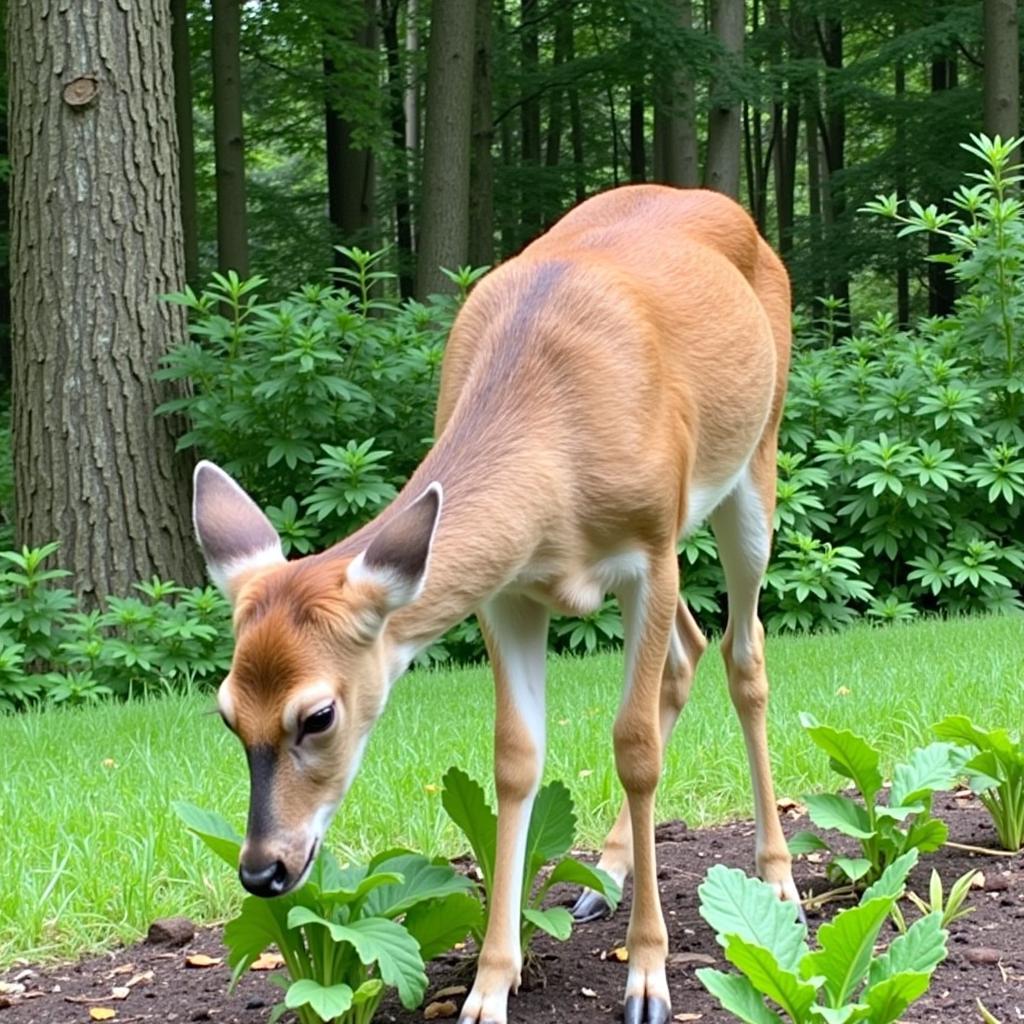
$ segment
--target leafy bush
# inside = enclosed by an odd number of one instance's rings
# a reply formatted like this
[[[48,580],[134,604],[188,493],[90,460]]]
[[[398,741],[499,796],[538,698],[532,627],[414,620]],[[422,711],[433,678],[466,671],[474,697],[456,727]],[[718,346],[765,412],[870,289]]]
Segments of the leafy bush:
[[[811,831],[798,832],[788,843],[793,854],[832,850],[833,854],[829,868],[854,882],[874,882],[894,862],[909,851],[931,852],[942,846],[948,837],[948,826],[931,815],[933,792],[953,788],[958,770],[955,746],[939,742],[913,751],[908,761],[895,767],[887,805],[875,803],[883,788],[878,752],[856,733],[819,724],[811,715],[803,713],[800,720],[813,742],[828,755],[832,769],[852,781],[863,803],[841,794],[812,794],[804,797],[810,818],[821,829],[834,830],[859,842],[863,856],[852,859],[837,852],[830,843]]]
[[[940,738],[978,751],[973,756],[966,751],[961,770],[966,772],[969,784],[991,815],[1001,844],[1006,850],[1017,851],[1024,847],[1024,741],[1019,735],[1013,736],[1005,729],[982,730],[964,716],[953,714],[934,727]]]
[[[621,896],[621,890],[615,881],[602,870],[590,867],[567,855],[573,844],[576,822],[571,796],[563,783],[554,781],[541,788],[535,799],[527,834],[522,895],[521,948],[525,961],[533,935],[538,928],[560,940],[567,940],[572,930],[572,915],[563,907],[541,908],[542,901],[550,888],[560,882],[588,887],[603,895],[614,910]],[[482,943],[493,885],[497,839],[497,817],[487,803],[481,786],[460,769],[451,767],[444,776],[442,800],[445,810],[469,841],[483,879],[480,897],[483,910],[479,924],[473,931],[478,946]],[[549,874],[538,884],[540,872],[551,860],[556,862]]]
[[[770,1024],[782,1019],[765,1001],[775,1004],[791,1024],[850,1023],[893,1024],[927,989],[934,969],[945,958],[947,933],[937,912],[921,918],[879,954],[873,948],[881,929],[903,891],[906,877],[918,858],[914,849],[894,861],[873,885],[865,891],[858,905],[844,910],[818,930],[818,950],[808,949],[806,925],[795,920],[792,905],[779,901],[771,886],[722,865],[712,867],[700,889],[700,913],[715,931],[726,958],[742,973],[738,975],[709,968],[698,969],[697,976],[728,1012],[750,1024]]]
[[[285,991],[285,1000],[273,1009],[270,1020],[275,1021],[287,1010],[294,1010],[301,1024],[335,1021],[339,1024],[369,1024],[388,986],[396,989],[405,1008],[413,1009],[421,1003],[428,983],[423,964],[461,941],[480,918],[479,903],[466,893],[471,883],[443,860],[435,861],[407,851],[388,851],[367,864],[341,868],[330,853],[322,848],[308,881],[299,889],[273,900],[247,896],[238,915],[225,925],[224,936],[235,983],[271,944],[278,946],[288,976],[271,979]],[[174,808],[187,826],[215,855],[237,871],[242,841],[222,817],[180,802]]]
[[[157,686],[170,687],[217,677],[231,664],[230,613],[226,602],[214,588],[186,588],[156,578],[135,586],[140,596],[109,597],[100,611],[78,611],[72,592],[57,583],[71,574],[63,569],[45,567],[59,549],[55,542],[34,549],[0,552],[0,559],[8,567],[0,573],[0,711],[15,710],[37,700],[79,703],[110,695],[124,696]]]

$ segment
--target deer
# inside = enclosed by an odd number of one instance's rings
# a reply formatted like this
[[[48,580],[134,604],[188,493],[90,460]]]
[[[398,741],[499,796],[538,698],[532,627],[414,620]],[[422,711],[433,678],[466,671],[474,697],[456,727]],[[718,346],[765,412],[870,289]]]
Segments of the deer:
[[[396,498],[369,523],[326,551],[286,561],[279,537],[259,507],[229,475],[208,460],[197,464],[194,483],[194,524],[211,578],[231,601],[235,642],[232,665],[216,696],[219,714],[244,745],[250,776],[249,814],[238,874],[245,889],[259,897],[278,897],[303,883],[363,757],[368,738],[397,680],[429,644],[474,612],[480,621],[495,683],[494,776],[498,810],[497,854],[488,924],[459,1024],[507,1024],[509,995],[521,985],[520,898],[527,828],[545,757],[545,668],[550,614],[586,615],[614,594],[623,617],[625,678],[613,728],[614,761],[626,796],[597,863],[620,884],[633,873],[623,1014],[626,1024],[663,1024],[672,1014],[666,967],[668,940],[657,884],[653,814],[665,747],[687,699],[707,641],[681,597],[677,543],[709,518],[727,583],[728,618],[721,644],[729,692],[743,732],[752,781],[757,871],[782,899],[800,905],[775,800],[766,726],[768,691],[758,593],[770,554],[776,490],[776,449],[789,365],[790,295],[787,271],[741,206],[717,192],[633,184],[590,197],[477,283],[455,318],[444,354],[436,418],[436,441]],[[580,921],[603,912],[602,897],[585,889],[573,910]]]

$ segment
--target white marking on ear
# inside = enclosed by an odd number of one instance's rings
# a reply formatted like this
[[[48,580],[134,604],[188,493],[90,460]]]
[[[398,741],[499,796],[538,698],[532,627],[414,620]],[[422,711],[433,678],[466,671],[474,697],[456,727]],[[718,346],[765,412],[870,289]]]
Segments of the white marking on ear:
[[[443,488],[436,480],[410,505],[385,524],[367,548],[353,559],[347,570],[347,579],[354,584],[368,583],[382,589],[385,597],[385,614],[412,603],[422,594],[428,576],[433,545],[440,520],[443,503]]]
[[[241,574],[282,564],[286,561],[280,543],[274,546],[261,549],[250,554],[219,565],[211,562],[207,564],[208,575],[216,587],[228,597],[232,597],[231,582]]]

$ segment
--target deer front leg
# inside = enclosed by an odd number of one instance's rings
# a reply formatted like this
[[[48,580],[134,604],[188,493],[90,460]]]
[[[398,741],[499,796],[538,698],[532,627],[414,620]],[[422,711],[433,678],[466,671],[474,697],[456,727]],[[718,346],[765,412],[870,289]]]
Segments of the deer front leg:
[[[542,773],[545,748],[544,687],[548,612],[538,604],[521,596],[500,595],[489,602],[480,617],[494,673],[496,688],[495,775],[498,809],[497,850],[487,926],[474,985],[463,1006],[459,1024],[506,1024],[508,991],[519,989],[522,966],[520,938],[521,897],[527,832],[534,799]]]
[[[632,832],[634,891],[626,943],[629,954],[629,970],[625,992],[624,1017],[626,1024],[662,1024],[670,1018],[670,999],[666,976],[667,936],[658,893],[654,833],[654,799],[662,762],[662,681],[678,599],[678,570],[673,552],[651,564],[647,578],[621,591],[619,598],[623,610],[627,673],[624,696],[614,727],[616,769],[626,793]]]

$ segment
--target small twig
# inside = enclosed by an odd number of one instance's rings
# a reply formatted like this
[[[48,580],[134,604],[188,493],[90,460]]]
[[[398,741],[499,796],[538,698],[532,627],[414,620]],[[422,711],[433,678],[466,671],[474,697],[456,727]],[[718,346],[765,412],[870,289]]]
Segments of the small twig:
[[[951,848],[984,855],[998,857],[1015,858],[1020,856],[1022,851],[1014,851],[996,850],[988,848],[948,841],[944,844]]]
[[[817,909],[829,903],[842,901],[856,895],[856,888],[852,885],[847,885],[826,892],[818,896],[813,896],[801,902],[806,909]]]

